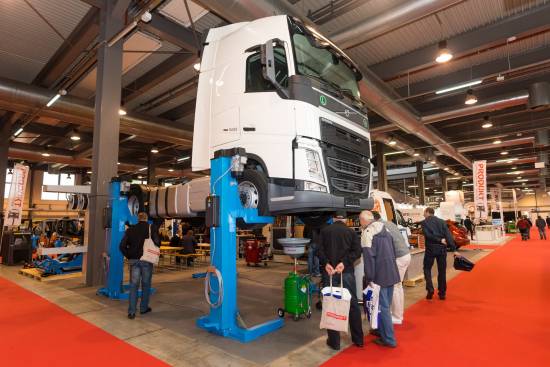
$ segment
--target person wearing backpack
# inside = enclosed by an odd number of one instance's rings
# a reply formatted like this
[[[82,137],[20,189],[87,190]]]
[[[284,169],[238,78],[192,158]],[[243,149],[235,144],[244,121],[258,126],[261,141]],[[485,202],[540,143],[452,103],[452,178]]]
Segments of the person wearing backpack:
[[[400,282],[400,278],[396,262],[396,258],[392,236],[382,222],[375,221],[372,213],[368,211],[363,211],[360,216],[361,223],[366,226],[365,234],[362,238],[363,254],[366,283],[373,283],[380,286],[378,332],[380,337],[373,342],[385,347],[395,348],[397,344],[395,337],[392,319],[391,308],[394,285]]]
[[[138,222],[135,226],[130,226],[126,231],[119,246],[120,251],[128,260],[130,267],[130,286],[128,318],[134,320],[136,311],[139,285],[141,284],[142,294],[140,308],[140,314],[145,314],[153,310],[149,306],[149,301],[152,278],[153,264],[149,262],[142,260],[144,245],[146,239],[151,238],[155,246],[160,247],[160,237],[156,226],[148,224],[148,215],[144,212],[138,212]]]

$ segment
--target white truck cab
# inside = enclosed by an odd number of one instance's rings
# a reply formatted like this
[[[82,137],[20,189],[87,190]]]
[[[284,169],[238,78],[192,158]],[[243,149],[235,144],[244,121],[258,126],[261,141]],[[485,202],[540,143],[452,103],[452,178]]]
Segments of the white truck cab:
[[[346,210],[354,212],[373,207],[369,195],[372,179],[371,148],[367,117],[361,102],[357,83],[362,77],[358,68],[345,54],[325,38],[292,17],[286,16],[274,16],[210,29],[205,40],[200,69],[194,127],[192,165],[193,171],[208,170],[215,151],[232,148],[245,148],[249,160],[239,185],[243,205],[259,208],[260,214],[315,214]]]

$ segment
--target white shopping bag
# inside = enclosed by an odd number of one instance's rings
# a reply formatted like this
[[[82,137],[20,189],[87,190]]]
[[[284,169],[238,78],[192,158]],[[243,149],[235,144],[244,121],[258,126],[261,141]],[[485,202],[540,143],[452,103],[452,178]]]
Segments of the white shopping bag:
[[[365,311],[367,315],[370,325],[372,329],[378,329],[379,309],[379,300],[380,286],[371,282],[363,292],[363,296]]]
[[[345,288],[343,288],[343,280],[341,274],[341,288],[332,288],[332,275],[330,279],[330,287],[324,287],[321,291],[323,297],[322,300],[322,315],[320,325],[320,329],[327,329],[344,332],[348,333],[349,321],[349,315],[351,296],[350,292]]]
[[[160,250],[154,243],[151,237],[151,229],[149,225],[149,235],[147,239],[145,239],[143,247],[143,254],[140,260],[148,262],[157,265],[159,261],[160,251]]]

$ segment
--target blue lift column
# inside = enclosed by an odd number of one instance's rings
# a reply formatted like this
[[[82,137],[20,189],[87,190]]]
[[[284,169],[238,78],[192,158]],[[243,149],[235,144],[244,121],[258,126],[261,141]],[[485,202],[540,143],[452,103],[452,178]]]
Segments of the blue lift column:
[[[125,224],[127,222],[133,225],[137,223],[137,217],[131,214],[128,205],[128,197],[123,195],[121,183],[118,179],[113,179],[110,184],[109,198],[110,216],[110,228],[107,229],[107,235],[109,238],[106,261],[105,265],[107,270],[105,287],[99,289],[97,293],[113,299],[128,299],[128,292],[129,286],[123,284],[124,268],[124,258],[119,249],[119,245],[125,232]]]
[[[211,162],[211,182],[210,187],[212,195],[219,197],[219,226],[210,228],[211,252],[211,265],[207,272],[206,282],[210,283],[210,314],[197,320],[197,325],[207,331],[245,343],[252,341],[268,333],[281,328],[284,324],[283,319],[278,318],[250,328],[243,328],[238,325],[237,320],[239,311],[237,305],[237,275],[236,222],[239,217],[249,224],[273,223],[273,217],[258,216],[258,209],[243,208],[240,199],[237,180],[232,173],[232,168],[238,158],[235,154],[235,150],[217,151],[215,157]]]

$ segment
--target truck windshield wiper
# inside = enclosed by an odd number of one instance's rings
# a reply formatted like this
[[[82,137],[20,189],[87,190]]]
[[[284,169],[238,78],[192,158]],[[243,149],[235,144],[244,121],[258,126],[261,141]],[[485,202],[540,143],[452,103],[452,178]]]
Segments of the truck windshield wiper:
[[[335,94],[336,98],[343,99],[343,94],[341,88],[336,85],[336,84],[325,79],[319,76],[311,74],[307,74],[307,76],[309,76],[321,82],[322,86],[326,86],[327,85],[334,90],[330,91],[331,90],[326,90],[332,94]],[[324,88],[327,89],[329,88]]]

